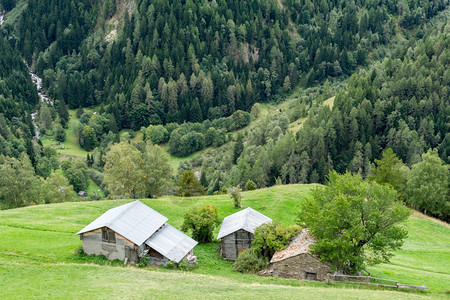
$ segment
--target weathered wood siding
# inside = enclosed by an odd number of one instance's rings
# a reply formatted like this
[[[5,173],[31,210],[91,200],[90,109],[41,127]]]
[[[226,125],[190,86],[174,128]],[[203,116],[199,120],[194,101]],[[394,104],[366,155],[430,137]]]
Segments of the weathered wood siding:
[[[226,236],[221,239],[221,253],[223,258],[230,260],[236,260],[238,255],[243,249],[247,249],[251,247],[254,237],[252,233],[246,231],[241,229],[233,233]]]
[[[307,253],[302,254],[273,263],[270,264],[265,273],[269,274],[273,276],[285,278],[291,278],[303,280],[306,279],[307,272],[314,273],[316,274],[316,280],[323,281],[327,279],[327,274],[330,273],[330,267],[326,264],[319,261],[319,259],[312,255]]]
[[[81,234],[80,238],[82,241],[83,246],[83,250],[86,254],[91,255],[91,254],[98,255],[104,255],[107,259],[112,260],[118,259],[124,261],[128,256],[128,263],[138,263],[138,254],[137,252],[138,248],[135,244],[116,233],[115,234],[116,243],[110,243],[102,241],[102,229],[98,229],[92,231]]]

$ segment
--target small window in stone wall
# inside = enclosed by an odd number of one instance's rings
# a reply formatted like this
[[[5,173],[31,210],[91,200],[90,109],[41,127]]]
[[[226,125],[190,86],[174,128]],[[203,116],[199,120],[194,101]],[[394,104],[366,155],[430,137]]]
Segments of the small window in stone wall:
[[[112,230],[108,228],[102,228],[102,241],[105,242],[112,243],[116,243],[115,232]]]
[[[305,277],[308,280],[316,280],[316,272],[307,271]]]

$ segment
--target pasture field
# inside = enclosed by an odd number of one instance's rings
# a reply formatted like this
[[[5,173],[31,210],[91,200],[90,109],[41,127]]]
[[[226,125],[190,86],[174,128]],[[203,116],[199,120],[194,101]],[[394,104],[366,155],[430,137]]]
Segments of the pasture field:
[[[191,271],[184,271],[150,267],[140,268],[78,255],[77,250],[82,244],[75,233],[110,208],[132,201],[128,200],[103,200],[31,206],[12,210],[0,211],[0,294],[2,299],[27,298],[146,298],[270,298],[275,299],[316,297],[338,299],[406,299],[437,297],[448,298],[449,294],[443,289],[450,289],[450,229],[448,225],[415,213],[405,224],[409,231],[409,236],[402,250],[397,252],[391,263],[369,268],[372,275],[388,279],[393,279],[405,284],[426,284],[431,290],[427,292],[406,292],[338,284],[329,285],[325,283],[282,279],[240,274],[232,271],[232,263],[221,259],[218,252],[218,242],[198,246],[193,250],[198,260],[198,268]],[[251,207],[284,224],[293,224],[301,202],[307,198],[315,185],[286,185],[243,193],[242,206]],[[168,217],[169,223],[180,229],[184,214],[191,208],[210,202],[218,208],[220,219],[236,211],[228,194],[187,198],[168,196],[157,199],[145,199],[141,201]]]

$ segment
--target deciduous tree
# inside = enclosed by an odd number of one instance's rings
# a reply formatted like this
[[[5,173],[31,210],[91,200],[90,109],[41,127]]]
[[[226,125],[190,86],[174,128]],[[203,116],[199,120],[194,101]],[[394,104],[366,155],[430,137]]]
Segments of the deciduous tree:
[[[147,192],[146,196],[155,197],[162,195],[165,190],[168,186],[170,182],[172,175],[172,168],[169,162],[169,156],[163,149],[156,145],[148,144],[146,148],[146,152],[144,156],[145,166],[145,175],[144,175],[146,182]]]
[[[210,204],[205,204],[204,206],[192,209],[184,215],[184,221],[182,226],[182,230],[186,232],[191,231],[192,233],[192,238],[202,243],[212,242],[213,238],[213,230],[219,223],[217,208]]]
[[[34,177],[34,171],[28,156],[23,153],[19,160],[14,158],[7,158],[3,164],[0,164],[0,206],[2,209],[15,208],[28,205],[33,202],[37,203],[36,197],[37,185],[38,182],[36,177]]]
[[[311,234],[317,239],[316,244],[312,246],[312,251],[320,256],[321,260],[330,263],[333,268],[348,273],[354,273],[361,270],[368,264],[375,264],[389,261],[393,250],[399,249],[407,235],[406,229],[398,224],[407,219],[412,212],[397,200],[396,191],[389,187],[381,185],[375,182],[366,182],[357,174],[348,173],[340,175],[334,171],[329,174],[327,183],[325,187],[319,187],[313,192],[313,196],[302,204],[299,216],[300,225],[308,227]]]
[[[129,143],[125,142],[122,142],[114,145],[104,158],[105,162],[105,173],[104,184],[110,192],[113,197],[125,197],[134,198],[146,196],[146,184],[145,163],[141,152]]]
[[[439,157],[436,150],[430,150],[426,153],[422,154],[422,161],[412,166],[412,169],[407,179],[405,193],[407,199],[407,203],[414,208],[429,214],[437,216],[447,221],[450,217],[450,203],[449,199],[450,195],[449,178],[449,166],[444,163]]]

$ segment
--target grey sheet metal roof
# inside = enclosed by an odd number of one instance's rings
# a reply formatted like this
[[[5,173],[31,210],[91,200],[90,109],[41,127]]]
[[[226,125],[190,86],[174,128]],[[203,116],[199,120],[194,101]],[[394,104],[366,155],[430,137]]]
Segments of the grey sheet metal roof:
[[[221,239],[221,238],[230,234],[238,230],[243,229],[254,234],[254,230],[262,224],[272,222],[272,220],[266,216],[249,207],[245,209],[224,218],[217,239]]]
[[[166,224],[148,239],[144,242],[149,246],[157,251],[175,263],[179,263],[197,244],[197,242],[191,238],[169,224]]]
[[[139,201],[135,201],[109,210],[95,220],[76,234],[80,234],[104,227],[108,227],[137,245],[140,246],[168,220],[167,218],[151,208]]]

